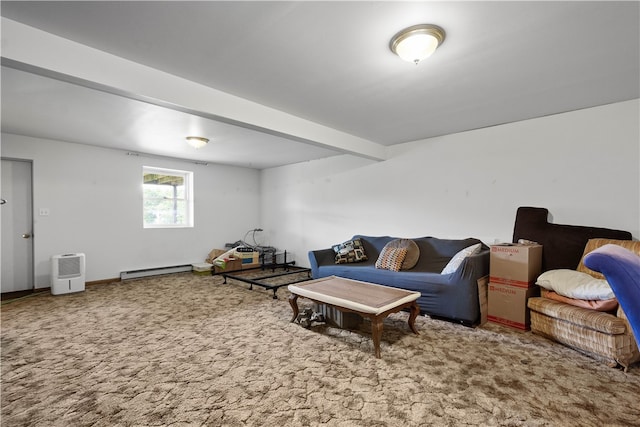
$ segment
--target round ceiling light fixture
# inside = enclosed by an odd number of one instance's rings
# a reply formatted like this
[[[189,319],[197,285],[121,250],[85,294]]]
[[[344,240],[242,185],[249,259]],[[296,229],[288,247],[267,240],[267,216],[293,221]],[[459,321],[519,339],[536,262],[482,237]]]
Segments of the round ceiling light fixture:
[[[188,136],[187,138],[186,136],[187,143],[194,148],[201,148],[205,146],[209,141],[209,139],[202,137],[192,136]]]
[[[443,42],[445,38],[445,31],[441,27],[430,24],[420,24],[406,28],[394,35],[389,44],[391,51],[398,55],[403,60],[417,64],[421,61],[432,55],[435,51]]]

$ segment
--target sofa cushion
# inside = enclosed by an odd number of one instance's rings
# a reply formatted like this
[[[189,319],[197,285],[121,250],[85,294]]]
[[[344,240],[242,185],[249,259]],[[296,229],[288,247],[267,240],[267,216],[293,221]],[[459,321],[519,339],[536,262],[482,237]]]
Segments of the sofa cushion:
[[[440,274],[452,258],[460,251],[470,246],[481,242],[480,240],[472,238],[456,240],[448,239],[441,239],[433,237],[413,238],[419,248],[420,252],[420,257],[414,269],[416,271],[422,271]]]
[[[417,244],[413,240],[404,238],[398,238],[400,239],[395,239],[386,244],[382,250],[381,255],[388,248],[403,248],[407,250],[407,252],[403,262],[402,263],[401,270],[408,270],[413,268],[417,263],[420,256],[420,250]]]
[[[527,306],[533,311],[541,313],[553,319],[559,319],[590,329],[613,335],[620,334],[624,334],[628,329],[626,321],[611,314],[592,310],[588,310],[541,297],[535,297],[527,299]],[[532,321],[532,328],[535,326]]]
[[[333,245],[332,248],[336,254],[335,259],[336,264],[361,262],[368,259],[361,240],[359,239],[353,239],[339,244]]]
[[[383,250],[379,256],[376,262],[375,267],[379,269],[384,269],[394,271],[400,271],[403,262],[407,254],[407,248],[400,248],[387,245]]]
[[[615,298],[613,291],[605,279],[597,279],[588,274],[568,269],[558,269],[544,272],[536,279],[536,284],[546,289],[551,290],[559,294],[569,298],[588,300],[603,300]]]
[[[477,253],[481,250],[481,243],[478,243],[465,248],[454,255],[454,257],[450,260],[440,274],[449,274],[454,273],[466,258]]]

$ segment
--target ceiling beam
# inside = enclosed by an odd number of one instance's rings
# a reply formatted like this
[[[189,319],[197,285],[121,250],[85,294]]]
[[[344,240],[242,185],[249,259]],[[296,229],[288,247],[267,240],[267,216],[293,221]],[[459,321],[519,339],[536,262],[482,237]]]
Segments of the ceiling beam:
[[[215,120],[305,143],[379,161],[387,158],[387,147],[373,142],[218,90],[63,38],[3,17],[1,22],[2,38],[2,65],[37,73],[69,82]]]

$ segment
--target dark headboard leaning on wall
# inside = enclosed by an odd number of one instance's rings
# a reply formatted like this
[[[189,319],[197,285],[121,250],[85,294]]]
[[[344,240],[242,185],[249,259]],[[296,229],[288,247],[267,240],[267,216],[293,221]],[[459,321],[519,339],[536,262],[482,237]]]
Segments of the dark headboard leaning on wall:
[[[542,271],[557,269],[576,269],[581,259],[585,247],[588,240],[594,238],[602,238],[622,240],[632,240],[632,234],[626,231],[595,227],[573,225],[553,224],[548,222],[548,212],[547,208],[529,207],[519,207],[517,211],[513,236],[514,243],[521,239],[529,240],[537,242],[543,246],[542,263]]]

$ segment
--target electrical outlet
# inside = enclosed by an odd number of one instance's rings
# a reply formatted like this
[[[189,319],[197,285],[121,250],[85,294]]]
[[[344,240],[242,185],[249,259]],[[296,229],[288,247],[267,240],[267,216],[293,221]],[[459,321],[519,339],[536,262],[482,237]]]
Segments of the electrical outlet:
[[[39,215],[42,216],[49,216],[50,212],[49,208],[40,208],[39,211]]]

